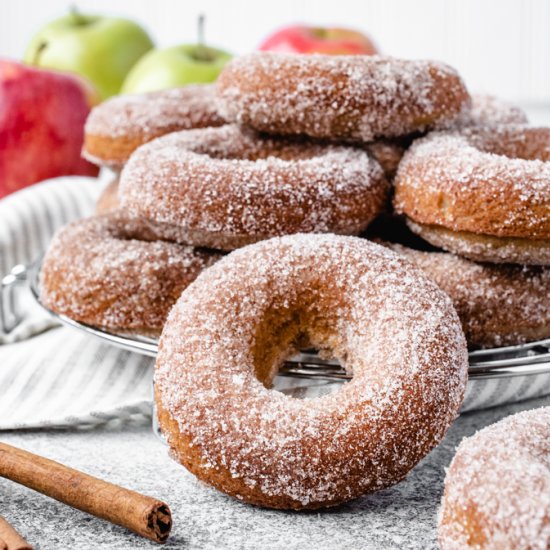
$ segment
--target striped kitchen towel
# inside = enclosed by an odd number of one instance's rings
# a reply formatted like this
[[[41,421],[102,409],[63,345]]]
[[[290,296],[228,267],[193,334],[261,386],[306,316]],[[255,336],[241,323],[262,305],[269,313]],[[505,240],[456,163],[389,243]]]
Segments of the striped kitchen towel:
[[[151,413],[151,387],[152,359],[117,349],[68,328],[62,327],[37,305],[25,287],[16,293],[17,308],[23,312],[23,321],[8,334],[0,335],[0,363],[0,429],[52,427],[102,423],[106,421]],[[72,220],[92,214],[97,197],[103,184],[100,179],[81,177],[63,177],[41,183],[11,195],[0,201],[0,276],[6,276],[16,264],[30,264],[45,250],[55,230]],[[9,317],[8,304],[0,302],[4,315]]]
[[[44,182],[11,195],[0,201],[0,278],[6,277],[17,264],[27,265],[35,260],[46,248],[55,230],[73,219],[86,216],[93,212],[95,200],[103,183],[94,178],[82,177],[66,177]],[[25,320],[7,334],[0,333],[0,344],[11,343],[25,338],[54,326],[55,322],[33,302],[28,293],[18,293],[18,308],[25,311]],[[4,322],[9,323],[9,314],[6,303],[0,313],[7,318]]]

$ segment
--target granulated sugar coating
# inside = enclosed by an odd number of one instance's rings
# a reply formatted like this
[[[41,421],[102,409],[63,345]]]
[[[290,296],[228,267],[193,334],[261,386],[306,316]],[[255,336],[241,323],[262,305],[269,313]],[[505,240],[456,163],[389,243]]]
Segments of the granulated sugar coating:
[[[403,255],[419,267],[450,296],[462,322],[469,347],[497,347],[507,345],[514,345],[546,338],[550,338],[550,268],[538,266],[527,267],[518,265],[498,265],[476,263],[450,253],[440,252],[426,252],[412,249],[401,245],[385,243],[393,250]]]
[[[390,187],[380,166],[369,153],[357,148],[307,142],[302,140],[274,139],[231,125],[221,127],[179,132],[161,137],[139,148],[132,156],[121,174],[119,197],[122,208],[134,216],[144,217],[163,224],[165,238],[195,245],[227,250],[270,237],[299,232],[330,232],[342,234],[359,234],[382,211],[388,198]]]
[[[417,268],[394,253],[369,241],[353,237],[302,234],[268,240],[237,250],[201,274],[174,306],[161,336],[155,376],[159,422],[175,457],[200,479],[243,501],[276,508],[315,508],[334,505],[396,483],[438,443],[458,413],[466,385],[468,360],[465,338],[449,298]],[[354,378],[337,392],[316,399],[300,400],[268,388],[282,361],[297,348],[316,346],[322,354],[337,357]]]
[[[214,103],[213,85],[190,85],[183,87],[157,91],[139,95],[130,95],[114,97],[92,109],[85,126],[84,156],[94,162],[120,168],[125,163],[132,152],[140,145],[154,138],[173,131],[224,125],[225,121],[217,112]]]
[[[380,137],[393,137],[426,130],[441,122],[454,120],[469,102],[470,98],[464,84],[455,70],[442,63],[433,61],[412,61],[376,56],[359,56],[289,55],[262,52],[249,54],[233,60],[225,66],[216,83],[219,113],[228,120],[249,125],[259,130],[277,134],[305,134],[313,137],[370,141]]]
[[[523,239],[542,249],[541,258],[550,256],[550,128],[537,128],[510,125],[504,126],[466,129],[461,132],[433,133],[417,141],[408,149],[399,166],[395,181],[394,207],[398,213],[403,213],[415,223],[456,232],[467,232],[484,237]],[[498,242],[491,244],[495,257],[469,256],[465,248],[455,249],[451,240],[446,246],[440,242],[434,242],[426,232],[424,238],[451,251],[481,260],[526,263],[542,263],[537,259],[521,261],[516,257],[498,257]],[[523,243],[503,243],[518,246]]]
[[[525,124],[529,122],[524,111],[518,106],[488,95],[472,95],[472,105],[465,104],[463,110],[458,118],[450,122],[447,121],[438,125],[438,129],[462,129],[474,126],[493,126],[497,124]],[[402,157],[415,138],[415,134],[391,139],[382,139],[362,145],[381,165],[388,179],[393,180]]]
[[[420,237],[434,246],[464,257],[474,261],[501,264],[513,264],[539,266],[550,266],[550,248],[548,239],[534,239],[518,237],[498,237],[462,231],[454,231],[440,226],[419,224],[407,219],[407,226]]]
[[[396,178],[395,206],[397,211],[420,223],[441,225],[452,229],[492,235],[546,239],[550,238],[550,128],[534,128],[523,126],[500,126],[486,129],[471,129],[453,133],[433,133],[417,141],[409,148],[400,164]]]
[[[438,125],[438,129],[464,128],[474,126],[492,126],[502,124],[528,124],[528,118],[525,112],[518,106],[500,99],[494,96],[479,94],[473,94],[471,106],[466,106],[457,119],[449,123],[443,123]]]
[[[439,523],[439,543],[442,550],[547,550],[550,546],[550,406],[516,414],[483,429],[461,443],[447,473],[445,489]]]
[[[119,329],[130,329],[160,332],[169,310],[186,286],[205,268],[220,258],[220,253],[159,241],[154,225],[144,220],[133,220],[120,213],[113,213],[72,222],[56,233],[44,258],[41,271],[40,299],[45,306],[56,312],[88,324]]]

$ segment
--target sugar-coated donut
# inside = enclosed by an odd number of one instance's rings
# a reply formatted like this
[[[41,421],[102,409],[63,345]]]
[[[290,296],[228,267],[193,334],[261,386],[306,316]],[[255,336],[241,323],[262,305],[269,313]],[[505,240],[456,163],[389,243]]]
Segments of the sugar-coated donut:
[[[550,337],[550,268],[539,266],[500,265],[474,262],[436,248],[410,231],[402,220],[395,216],[382,215],[370,226],[365,236],[401,254],[418,267],[449,295],[461,320],[469,348],[487,348],[518,344]]]
[[[528,124],[527,114],[519,107],[490,95],[473,95],[471,105],[466,105],[457,119],[437,126],[443,129],[460,129],[475,126],[492,126],[502,124]],[[381,165],[388,179],[393,180],[400,162],[405,152],[411,144],[415,136],[411,135],[393,139],[381,139],[365,145],[366,150],[370,152]]]
[[[463,231],[454,231],[443,227],[420,224],[407,219],[408,226],[421,237],[435,246],[439,247],[476,261],[495,263],[515,263],[523,265],[550,265],[550,251],[548,239],[536,239],[505,237],[498,237]]]
[[[416,250],[402,245],[386,243],[391,249],[405,257],[421,269],[444,291],[450,296],[461,320],[468,345],[473,348],[514,345],[550,337],[550,267],[484,264],[474,262],[447,252],[432,252]]]
[[[396,177],[394,203],[396,212],[406,214],[411,229],[433,244],[474,260],[502,263],[510,262],[523,264],[550,265],[550,128],[534,128],[522,126],[499,126],[490,128],[474,128],[452,133],[433,133],[415,142],[408,150],[400,163]]]
[[[112,213],[73,222],[61,229],[54,237],[43,260],[40,283],[40,301],[53,311],[84,323],[96,326],[159,333],[169,310],[184,289],[205,268],[220,258],[221,254],[210,251],[198,250],[193,247],[158,241],[154,226],[142,220],[132,220],[121,214]]]
[[[462,441],[446,475],[445,490],[439,517],[438,539],[441,550],[547,550],[550,546],[550,406],[512,415],[478,432],[473,436]]]
[[[468,361],[466,344],[458,318],[449,298],[417,268],[393,252],[364,239],[342,236],[301,234],[268,240],[237,250],[201,274],[182,295],[171,312],[162,332],[155,370],[155,385],[160,425],[175,458],[200,479],[226,493],[246,502],[281,509],[319,508],[333,505],[394,484],[404,478],[410,469],[438,443],[457,414],[466,386]],[[302,347],[314,347],[338,359],[354,377],[337,392],[318,398],[301,400],[268,388],[285,357]]]
[[[167,239],[225,250],[232,249],[273,236],[302,232],[326,232],[353,234],[360,233],[384,207],[388,197],[389,185],[379,164],[366,152],[358,148],[307,142],[302,140],[274,139],[230,125],[221,127],[172,133],[157,139],[137,149],[121,173],[119,196],[121,207],[133,216],[150,219],[160,224],[159,229]]]
[[[191,85],[184,87],[157,91],[139,95],[117,96],[102,103],[92,110],[85,124],[85,135],[83,156],[92,162],[120,169],[134,150],[142,144],[162,135],[173,131],[223,125],[225,122],[214,107],[213,85]]]
[[[119,207],[118,195],[119,179],[118,173],[103,189],[96,202],[96,206],[95,210],[96,214],[104,214],[118,209]]]
[[[393,137],[426,130],[438,123],[456,118],[470,99],[464,84],[457,73],[447,65],[432,61],[414,61],[375,56],[292,55],[261,52],[249,54],[232,60],[225,66],[216,83],[219,113],[227,120],[249,125],[259,130],[277,134],[304,134],[319,138],[371,141],[380,137]]]
[[[528,118],[524,110],[518,106],[491,95],[473,94],[472,99],[471,106],[466,105],[458,118],[448,125],[443,124],[438,127],[462,128],[474,126],[492,126],[502,124],[506,125],[513,124],[515,125],[528,123]]]

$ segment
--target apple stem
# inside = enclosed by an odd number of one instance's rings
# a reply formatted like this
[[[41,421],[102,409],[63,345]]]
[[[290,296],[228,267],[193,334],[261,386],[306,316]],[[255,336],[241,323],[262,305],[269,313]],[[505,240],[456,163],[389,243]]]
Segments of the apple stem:
[[[87,23],[86,19],[79,11],[76,5],[75,4],[71,4],[69,8],[69,12],[75,24],[79,25],[83,25]]]
[[[197,41],[196,58],[201,61],[206,61],[210,60],[210,55],[206,46],[205,45],[204,33],[205,23],[205,14],[199,14],[197,22],[197,35],[198,39]]]
[[[197,23],[198,27],[198,45],[201,47],[205,46],[204,45],[204,35],[205,15],[203,14],[199,14]]]
[[[39,65],[39,60],[42,53],[46,48],[48,44],[46,44],[48,43],[43,41],[37,47],[33,57],[32,62],[31,64],[37,66]]]

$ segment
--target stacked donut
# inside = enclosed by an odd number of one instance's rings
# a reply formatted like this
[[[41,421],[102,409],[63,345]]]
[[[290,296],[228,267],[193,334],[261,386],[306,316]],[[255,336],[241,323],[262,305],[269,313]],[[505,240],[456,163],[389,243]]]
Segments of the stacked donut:
[[[521,109],[489,97],[475,96],[470,107],[464,90],[444,72],[430,74],[431,87],[419,83],[421,69],[396,63],[389,68],[377,59],[365,65],[357,59],[353,61],[302,59],[273,56],[254,57],[235,60],[222,75],[218,84],[221,112],[227,119],[250,125],[261,131],[359,142],[382,162],[389,178],[395,173],[393,207],[411,230],[422,238],[417,244],[423,252],[393,247],[418,265],[451,296],[460,314],[470,347],[487,347],[512,344],[550,336],[550,257],[550,129],[529,127]],[[439,109],[440,120],[426,119],[419,113],[428,97],[433,113]],[[389,82],[399,90],[398,100],[385,87]],[[399,75],[399,85],[392,78],[392,69]],[[353,77],[363,70],[359,84]],[[285,94],[279,93],[282,80],[285,84]]]
[[[469,343],[474,346],[489,347],[515,344],[550,337],[550,128],[535,128],[524,125],[485,124],[449,131],[431,133],[414,142],[401,161],[395,179],[394,207],[410,231],[419,237],[421,251],[405,250],[406,255],[425,270],[453,299],[462,318]]]
[[[221,128],[174,134],[154,141],[132,155],[122,175],[119,197],[122,207],[136,215],[154,219],[165,226],[167,238],[227,250],[275,236],[300,232],[326,232],[350,235],[361,234],[387,203],[390,188],[381,163],[391,172],[401,151],[400,144],[389,141],[439,124],[447,124],[460,114],[469,97],[458,75],[444,65],[379,58],[282,56],[266,54],[252,54],[230,63],[219,78],[216,91],[218,111],[230,124]],[[379,137],[386,141],[372,143]]]
[[[97,213],[104,213],[118,208],[118,181],[120,172],[134,150],[145,143],[168,133],[183,130],[222,126],[225,122],[216,110],[214,103],[214,88],[209,85],[192,85],[184,87],[158,91],[140,95],[116,96],[93,110],[86,122],[85,139],[83,154],[90,161],[109,169],[113,177],[102,193],[97,204]]]
[[[160,225],[143,217],[132,216],[119,207],[118,188],[120,173],[133,151],[145,143],[170,132],[220,126],[226,123],[215,110],[213,86],[193,85],[187,87],[160,91],[142,95],[114,97],[93,110],[86,123],[84,156],[110,171],[113,177],[100,196],[96,208],[97,216],[76,221],[61,229],[54,237],[44,258],[41,273],[41,301],[53,311],[89,325],[155,336],[160,333],[169,311],[183,290],[206,268],[222,257],[221,252],[166,240]]]

